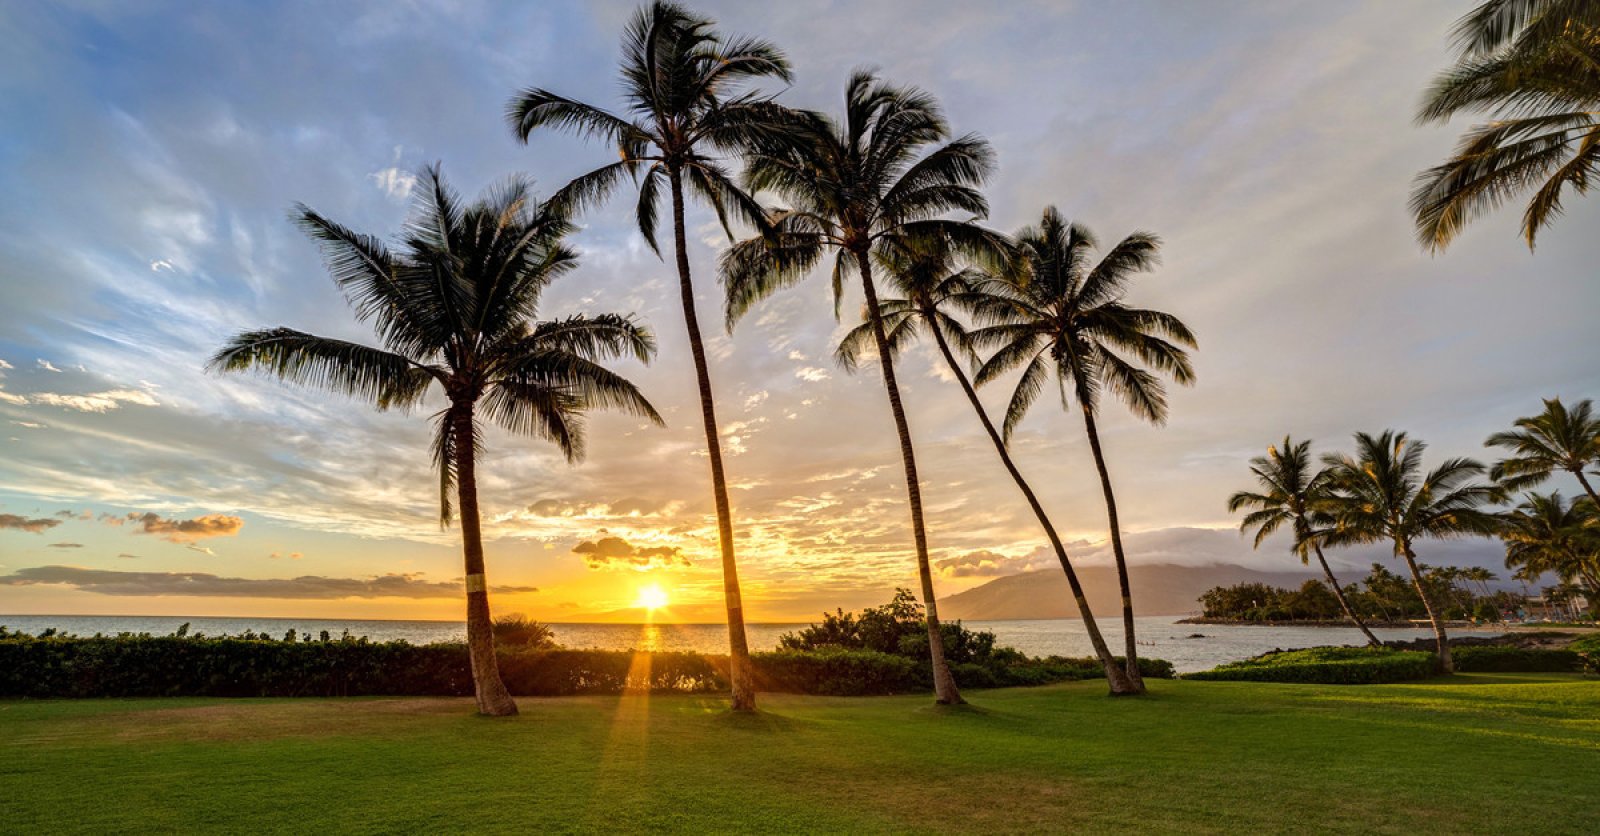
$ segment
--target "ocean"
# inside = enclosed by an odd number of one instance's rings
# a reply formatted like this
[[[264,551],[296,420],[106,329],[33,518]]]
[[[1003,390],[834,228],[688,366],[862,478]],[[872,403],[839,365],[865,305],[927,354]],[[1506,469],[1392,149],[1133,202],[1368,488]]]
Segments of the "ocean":
[[[292,629],[301,635],[364,636],[375,641],[402,640],[417,644],[465,640],[465,623],[446,621],[359,620],[138,616],[0,616],[0,626],[35,634],[48,628],[77,635],[132,633],[171,634],[187,621],[190,632],[214,636],[254,631],[280,637]],[[1181,673],[1202,670],[1272,650],[1325,645],[1362,645],[1365,640],[1356,628],[1177,624],[1180,616],[1149,616],[1136,618],[1141,655],[1166,659]],[[720,624],[634,624],[550,623],[558,642],[568,647],[619,650],[726,652],[726,627]],[[994,632],[999,642],[1032,655],[1091,656],[1093,651],[1079,621],[1074,619],[965,621],[966,627]],[[749,624],[746,629],[752,650],[774,649],[781,635],[799,629],[805,624]],[[1107,618],[1099,622],[1114,653],[1120,653],[1123,641],[1120,620]],[[1381,640],[1431,637],[1431,630],[1409,629],[1375,629]],[[1478,635],[1496,635],[1499,631],[1471,631]]]

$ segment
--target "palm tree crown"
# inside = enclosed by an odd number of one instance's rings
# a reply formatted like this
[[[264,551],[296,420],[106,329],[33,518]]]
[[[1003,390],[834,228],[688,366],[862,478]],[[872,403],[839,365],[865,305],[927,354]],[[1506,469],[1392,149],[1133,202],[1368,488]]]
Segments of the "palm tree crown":
[[[1424,475],[1421,460],[1427,444],[1411,440],[1405,432],[1385,431],[1377,435],[1356,433],[1357,455],[1329,454],[1323,460],[1331,470],[1333,525],[1324,538],[1333,545],[1391,540],[1398,557],[1423,539],[1494,535],[1499,529],[1498,516],[1482,507],[1502,500],[1501,489],[1490,483],[1472,481],[1486,472],[1485,465],[1468,458],[1449,459]]]
[[[740,85],[763,78],[790,81],[789,62],[778,48],[764,40],[742,37],[724,39],[714,31],[712,21],[696,16],[674,3],[656,2],[637,11],[624,30],[622,75],[627,117],[538,88],[523,90],[507,107],[507,119],[515,135],[525,143],[533,131],[546,126],[614,143],[621,159],[575,179],[552,198],[555,204],[579,210],[602,200],[627,176],[639,183],[636,222],[648,244],[659,253],[655,235],[662,184],[677,171],[692,191],[712,206],[725,228],[732,215],[758,225],[764,220],[760,206],[737,186],[719,156],[737,153],[780,132],[786,111],[755,91],[738,91]]]
[[[1166,420],[1165,387],[1148,366],[1184,385],[1193,384],[1194,374],[1186,349],[1197,344],[1189,328],[1172,314],[1129,306],[1121,301],[1133,277],[1156,266],[1160,241],[1153,235],[1138,232],[1125,238],[1096,263],[1091,260],[1097,241],[1086,227],[1067,223],[1054,207],[1048,207],[1038,226],[1020,230],[1015,237],[1017,260],[1004,279],[983,287],[991,300],[978,307],[978,317],[988,324],[972,335],[981,344],[998,348],[977,373],[980,386],[1019,366],[1024,369],[1009,403],[1003,426],[1008,440],[1053,373],[1065,399],[1069,394],[1090,411],[1096,411],[1102,390],[1108,390],[1140,417],[1158,424]]]
[[[1287,435],[1280,446],[1269,447],[1267,455],[1250,459],[1250,467],[1262,490],[1236,492],[1228,501],[1228,510],[1235,513],[1247,508],[1252,509],[1241,521],[1241,532],[1255,531],[1253,544],[1257,549],[1271,535],[1287,524],[1293,535],[1292,550],[1304,563],[1308,563],[1315,538],[1319,535],[1317,522],[1326,522],[1326,507],[1331,473],[1326,470],[1311,471],[1310,441],[1295,443]]]
[[[1514,422],[1515,430],[1495,433],[1484,444],[1509,450],[1513,455],[1495,464],[1490,475],[1511,490],[1519,490],[1542,483],[1557,472],[1564,471],[1575,475],[1593,501],[1600,503],[1585,473],[1600,463],[1600,416],[1595,416],[1591,400],[1582,400],[1569,410],[1559,398],[1544,400],[1545,410],[1538,415],[1520,418]]]
[[[752,192],[769,191],[784,201],[785,207],[770,214],[768,234],[741,242],[723,256],[722,271],[727,290],[727,316],[730,327],[754,304],[779,289],[800,281],[831,249],[835,256],[830,275],[836,304],[842,295],[846,275],[871,268],[866,259],[888,238],[944,236],[956,247],[976,249],[1003,245],[1003,239],[966,221],[943,218],[954,211],[980,218],[987,214],[988,204],[978,188],[993,168],[993,153],[987,142],[973,133],[946,142],[950,130],[934,100],[919,90],[891,85],[865,70],[854,73],[847,86],[845,116],[842,122],[817,112],[797,112],[781,138],[765,141],[749,157],[745,181]],[[944,142],[929,152],[927,145]]]
[[[660,416],[633,384],[599,363],[627,355],[646,362],[654,355],[654,337],[631,317],[614,314],[534,321],[542,294],[551,281],[577,266],[576,254],[561,242],[572,227],[561,212],[535,201],[528,181],[514,177],[465,206],[434,165],[425,170],[399,252],[375,238],[349,229],[301,205],[297,223],[321,244],[328,269],[361,320],[373,322],[383,349],[282,328],[245,332],[234,337],[211,361],[222,372],[261,368],[280,378],[354,396],[383,409],[413,409],[437,383],[452,405],[436,415],[435,462],[441,477],[441,523],[451,520],[450,492],[455,474],[455,444],[448,421],[455,412],[481,402],[482,416],[509,431],[551,440],[570,461],[583,457],[585,410],[611,407],[661,423]]]
[[[1487,112],[1491,120],[1465,133],[1450,159],[1418,175],[1411,202],[1421,243],[1433,251],[1444,249],[1470,221],[1531,188],[1533,193],[1523,215],[1522,233],[1531,249],[1539,231],[1561,213],[1564,191],[1586,192],[1600,162],[1600,116],[1595,109],[1600,97],[1600,3],[1593,0],[1489,0],[1457,22],[1457,64],[1436,78],[1419,112],[1419,122],[1443,122],[1462,112]]]
[[[1600,594],[1600,518],[1591,502],[1581,498],[1569,503],[1557,491],[1549,494],[1528,493],[1520,504],[1505,516],[1505,526],[1500,535],[1505,545],[1505,561],[1507,568],[1517,569],[1517,578],[1534,579],[1548,572],[1556,574],[1565,584],[1582,580],[1593,594]]]

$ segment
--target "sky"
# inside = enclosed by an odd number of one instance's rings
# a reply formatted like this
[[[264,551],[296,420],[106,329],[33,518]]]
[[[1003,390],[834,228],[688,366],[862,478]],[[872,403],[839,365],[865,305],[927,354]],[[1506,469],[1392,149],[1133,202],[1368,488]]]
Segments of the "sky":
[[[509,96],[532,85],[615,108],[620,31],[632,4],[614,2],[22,3],[0,10],[0,451],[0,613],[460,618],[462,577],[457,530],[439,528],[426,414],[379,413],[345,398],[257,377],[207,375],[204,362],[233,332],[278,324],[346,339],[368,339],[288,213],[300,201],[355,229],[389,237],[401,228],[415,171],[434,160],[465,194],[524,171],[545,195],[614,152],[555,133],[516,143],[501,117]],[[1197,386],[1172,392],[1170,423],[1154,428],[1109,405],[1100,424],[1133,561],[1294,566],[1282,542],[1253,554],[1224,508],[1227,495],[1248,485],[1245,461],[1288,432],[1340,450],[1355,430],[1403,429],[1431,443],[1431,456],[1492,456],[1481,440],[1554,395],[1571,401],[1600,394],[1592,321],[1600,299],[1600,201],[1578,199],[1531,253],[1518,237],[1515,207],[1478,221],[1442,256],[1416,244],[1405,204],[1413,174],[1445,157],[1465,123],[1420,127],[1412,119],[1422,89],[1448,59],[1448,26],[1466,7],[1450,2],[1007,3],[794,1],[781,3],[696,2],[726,32],[766,36],[789,53],[796,78],[779,96],[791,105],[837,111],[850,70],[864,65],[936,95],[956,132],[982,132],[998,152],[988,224],[1011,232],[1053,205],[1109,242],[1141,229],[1161,235],[1163,266],[1138,281],[1130,299],[1180,315],[1198,335]],[[659,584],[672,603],[660,618],[718,621],[721,587],[707,465],[674,275],[635,231],[627,195],[582,217],[580,268],[551,287],[542,314],[636,312],[659,336],[655,364],[620,363],[668,419],[665,430],[614,414],[593,417],[588,459],[571,467],[547,444],[491,430],[478,471],[494,607],[550,621],[638,620],[638,589]],[[842,325],[820,276],[776,295],[723,334],[714,264],[727,239],[698,207],[690,212],[690,247],[722,424],[748,618],[775,622],[877,603],[916,580],[900,463],[875,368],[846,374],[830,357],[860,300],[848,298]],[[906,354],[900,372],[919,458],[941,595],[1049,563],[1037,527],[930,347]],[[1103,506],[1078,417],[1043,398],[1018,431],[1014,452],[1081,560],[1105,560]],[[1420,548],[1422,561],[1499,566],[1497,545],[1483,541]],[[1340,569],[1388,559],[1381,549],[1329,554]],[[983,393],[994,411],[1008,394],[1001,382]]]

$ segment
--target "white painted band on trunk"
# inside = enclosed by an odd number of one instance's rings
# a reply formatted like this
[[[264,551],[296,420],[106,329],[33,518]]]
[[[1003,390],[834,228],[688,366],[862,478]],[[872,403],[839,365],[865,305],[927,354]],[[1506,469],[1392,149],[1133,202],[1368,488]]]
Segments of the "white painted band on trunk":
[[[465,576],[466,593],[483,592],[487,592],[486,577],[483,573],[478,573]]]

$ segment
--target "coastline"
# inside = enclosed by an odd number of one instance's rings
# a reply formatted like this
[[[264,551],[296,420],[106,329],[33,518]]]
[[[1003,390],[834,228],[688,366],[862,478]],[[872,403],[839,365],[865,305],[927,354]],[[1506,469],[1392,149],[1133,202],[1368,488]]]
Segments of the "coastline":
[[[1196,616],[1178,620],[1176,624],[1279,627],[1307,627],[1353,629],[1357,626],[1352,621],[1334,620],[1251,620]],[[1373,629],[1431,629],[1430,621],[1424,619],[1414,621],[1367,621],[1366,626]],[[1443,624],[1447,629],[1464,630],[1509,630],[1513,625],[1474,624],[1464,621],[1447,621]]]

